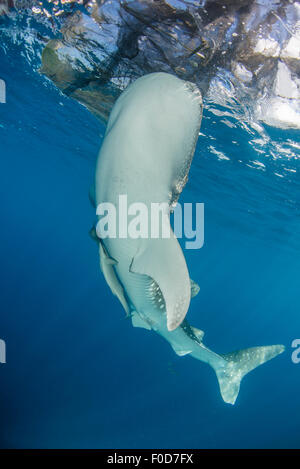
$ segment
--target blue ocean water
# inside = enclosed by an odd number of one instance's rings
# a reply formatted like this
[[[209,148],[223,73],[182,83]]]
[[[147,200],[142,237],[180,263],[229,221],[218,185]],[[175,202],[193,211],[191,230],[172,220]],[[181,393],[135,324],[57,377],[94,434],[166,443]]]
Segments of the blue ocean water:
[[[1,228],[0,235],[1,291],[0,336],[7,344],[7,364],[0,364],[0,447],[7,448],[286,448],[300,446],[300,366],[291,361],[291,342],[300,336],[299,294],[300,232],[299,132],[268,128],[258,131],[216,112],[209,104],[205,107],[200,136],[188,183],[180,201],[205,203],[205,243],[203,249],[184,251],[191,275],[202,289],[192,302],[187,318],[191,324],[205,330],[205,343],[215,351],[223,353],[251,346],[284,343],[286,352],[245,377],[235,406],[226,405],[221,398],[213,369],[193,359],[176,356],[170,346],[155,334],[141,329],[133,329],[117,300],[112,296],[100,272],[97,248],[88,233],[96,217],[87,197],[105,128],[83,106],[61,94],[50,81],[38,73],[39,62],[27,55],[22,41],[15,40],[18,32],[11,29],[0,44],[0,76],[7,85],[7,104],[0,104],[0,156]]]

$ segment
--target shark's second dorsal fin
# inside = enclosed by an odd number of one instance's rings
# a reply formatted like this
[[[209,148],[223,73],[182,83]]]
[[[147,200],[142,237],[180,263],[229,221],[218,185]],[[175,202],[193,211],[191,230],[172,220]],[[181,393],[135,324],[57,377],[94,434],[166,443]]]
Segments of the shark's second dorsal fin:
[[[156,282],[163,296],[165,304],[167,316],[167,326],[170,331],[176,329],[182,322],[185,317],[189,306],[191,295],[191,289],[189,275],[184,257],[178,241],[172,233],[170,238],[156,239],[147,240],[147,243],[142,243],[139,250],[133,259],[130,267],[130,271],[136,273],[149,276]]]
[[[99,239],[100,266],[105,278],[105,279],[113,294],[118,297],[118,298],[125,310],[127,317],[130,313],[130,309],[125,297],[124,290],[117,276],[113,266],[117,264],[117,262],[109,256],[101,240]]]

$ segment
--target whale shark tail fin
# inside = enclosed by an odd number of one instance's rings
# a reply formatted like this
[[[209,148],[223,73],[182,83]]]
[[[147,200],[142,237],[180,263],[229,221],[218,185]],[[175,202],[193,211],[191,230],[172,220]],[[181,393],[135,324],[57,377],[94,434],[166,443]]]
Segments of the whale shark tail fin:
[[[255,347],[241,350],[220,356],[225,360],[225,363],[222,359],[222,365],[216,366],[215,369],[220,387],[220,391],[223,399],[226,403],[234,404],[238,395],[242,378],[253,369],[275,357],[283,352],[285,348],[283,345],[273,345],[271,346],[267,346]]]

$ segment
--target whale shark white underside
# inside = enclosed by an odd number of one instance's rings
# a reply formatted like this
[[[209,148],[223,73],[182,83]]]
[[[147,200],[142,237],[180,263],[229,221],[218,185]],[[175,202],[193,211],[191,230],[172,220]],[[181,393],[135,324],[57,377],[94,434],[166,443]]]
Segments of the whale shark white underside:
[[[138,79],[123,92],[115,104],[110,116],[105,136],[97,162],[94,193],[91,197],[95,206],[103,202],[112,202],[118,209],[118,195],[127,194],[129,202],[142,202],[148,206],[153,202],[168,202],[169,206],[174,206],[186,182],[200,127],[202,112],[201,94],[195,85],[165,73],[153,73]],[[99,244],[100,265],[106,281],[114,295],[118,297],[134,327],[140,327],[157,332],[169,342],[177,355],[182,356],[188,355],[211,365],[217,376],[223,401],[234,404],[238,395],[242,378],[250,371],[284,351],[284,345],[275,345],[249,348],[223,355],[213,352],[203,344],[204,332],[189,325],[185,318],[191,300],[199,291],[198,285],[190,279],[184,256],[172,229],[170,239],[129,239],[111,238],[99,239],[94,227],[90,232]]]

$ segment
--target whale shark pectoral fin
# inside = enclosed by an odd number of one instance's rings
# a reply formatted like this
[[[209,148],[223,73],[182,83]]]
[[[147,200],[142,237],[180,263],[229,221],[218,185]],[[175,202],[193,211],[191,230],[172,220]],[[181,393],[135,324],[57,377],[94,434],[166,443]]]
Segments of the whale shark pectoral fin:
[[[169,331],[175,330],[181,324],[185,317],[190,303],[191,295],[191,290],[188,271],[182,251],[176,238],[171,238],[167,239],[159,239],[153,240],[151,245],[147,239],[148,244],[144,244],[132,260],[129,270],[134,273],[146,275],[152,278],[158,286],[164,299],[165,309],[167,317],[167,327]]]
[[[129,306],[125,297],[124,290],[117,276],[113,266],[117,264],[117,261],[111,258],[107,253],[100,239],[99,240],[100,267],[103,273],[105,279],[113,294],[118,297],[118,298],[125,310],[127,316],[131,315],[130,314],[130,310]]]
[[[118,264],[118,263],[115,259],[108,257],[106,257],[105,260],[106,264],[109,265],[114,265]]]
[[[94,183],[90,186],[89,191],[89,195],[88,193],[89,200],[91,204],[94,208],[96,208],[96,204],[95,189],[95,185]]]
[[[100,238],[97,237],[100,247],[99,246],[101,262],[102,261],[106,263],[104,264],[111,265],[115,265],[119,263],[115,260],[115,259],[110,256],[109,255],[103,243]]]
[[[118,262],[114,259],[109,256],[108,256],[107,252],[104,247],[100,240],[100,239],[97,234],[95,225],[90,229],[89,234],[92,239],[99,244],[101,244],[102,250],[101,248],[101,253],[103,253],[102,260],[104,262],[107,264],[112,265],[116,265]]]
[[[150,330],[152,329],[149,323],[140,316],[136,311],[132,311],[131,315],[133,328],[134,327],[145,328],[145,329]]]
[[[190,326],[193,332],[199,341],[202,342],[203,340],[204,335],[205,335],[204,331],[201,330],[197,328]]]
[[[192,352],[192,350],[188,350],[184,349],[178,345],[176,344],[171,344],[172,347],[175,353],[179,356],[184,356]]]
[[[200,289],[199,285],[191,279],[190,278],[191,290],[191,298],[193,298],[199,293]]]

